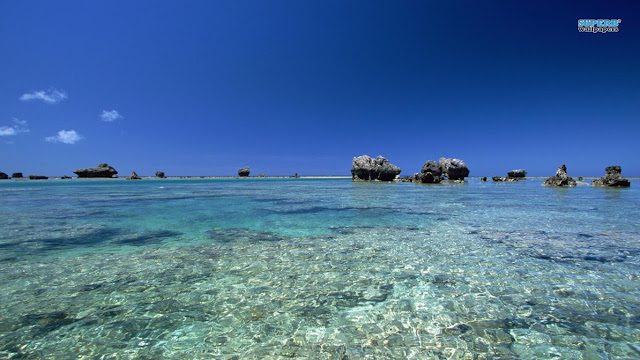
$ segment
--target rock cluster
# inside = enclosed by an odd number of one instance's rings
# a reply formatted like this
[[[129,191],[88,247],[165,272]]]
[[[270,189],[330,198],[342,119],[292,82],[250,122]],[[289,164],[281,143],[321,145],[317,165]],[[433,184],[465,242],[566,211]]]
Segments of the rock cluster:
[[[156,177],[159,178],[165,178],[165,173],[161,171],[157,171],[155,174]]]
[[[9,179],[9,178],[8,174],[1,172],[0,173],[0,180],[4,180]]]
[[[576,181],[572,178],[567,175],[567,170],[566,165],[562,164],[558,169],[555,175],[546,179],[543,185],[548,186],[563,187],[576,186]]]
[[[22,173],[20,172],[14,172],[11,177],[14,178],[22,178],[24,177]]]
[[[127,180],[139,180],[142,178],[134,171],[133,171],[130,176],[130,177],[127,178]]]
[[[464,161],[457,159],[453,159],[441,158],[439,162],[432,160],[426,161],[423,166],[420,173],[415,174],[402,180],[404,182],[427,183],[439,183],[446,178],[457,181],[464,181],[464,178],[469,176],[469,169]]]
[[[111,166],[105,163],[101,163],[96,167],[93,168],[79,169],[74,170],[73,172],[78,175],[79,178],[117,178],[118,172]]]
[[[520,180],[519,178],[507,177],[493,176],[492,179],[495,182],[516,182]]]
[[[379,156],[374,159],[366,155],[361,155],[363,156],[353,158],[353,163],[351,171],[353,180],[368,181],[391,181],[397,178],[401,171],[400,168],[390,163],[386,158]]]
[[[630,181],[622,177],[621,172],[621,166],[610,166],[605,168],[606,174],[604,177],[597,179],[592,182],[592,186],[607,187],[630,187]]]
[[[250,173],[250,168],[248,167],[243,167],[245,168],[240,168],[238,171],[238,176],[241,177],[248,177]]]
[[[35,175],[29,175],[29,179],[32,180],[45,180],[49,178],[47,176]]]

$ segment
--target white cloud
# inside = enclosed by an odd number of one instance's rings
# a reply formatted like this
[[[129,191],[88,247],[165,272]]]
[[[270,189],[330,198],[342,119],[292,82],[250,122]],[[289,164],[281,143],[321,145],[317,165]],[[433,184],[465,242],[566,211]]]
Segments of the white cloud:
[[[100,115],[101,120],[107,122],[112,122],[118,119],[122,119],[123,118],[119,113],[118,111],[114,110],[106,111],[108,110],[103,110],[101,114]]]
[[[22,95],[19,99],[23,101],[34,100],[41,100],[49,104],[56,104],[68,98],[66,91],[55,89],[56,88],[51,88],[47,90],[34,91],[30,93],[26,93]]]
[[[56,136],[52,136],[45,138],[46,141],[54,143],[74,144],[83,138],[83,137],[74,130],[60,130]]]
[[[8,126],[1,126],[0,129],[0,136],[12,136],[20,134],[18,133],[23,133],[28,132],[30,131],[27,126],[27,121],[25,120],[20,120],[14,117],[13,121],[14,125]]]
[[[12,127],[11,127],[4,126],[0,127],[0,136],[10,136],[17,135],[17,134],[16,130]]]

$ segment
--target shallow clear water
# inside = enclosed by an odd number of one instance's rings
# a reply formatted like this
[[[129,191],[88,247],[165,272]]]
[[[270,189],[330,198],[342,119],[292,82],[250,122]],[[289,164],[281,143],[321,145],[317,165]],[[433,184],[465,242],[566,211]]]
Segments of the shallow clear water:
[[[354,183],[345,179],[209,179],[205,180],[56,180],[0,183],[0,358],[287,358],[418,358],[545,358],[600,359],[640,358],[640,193],[633,182],[631,189],[606,189],[581,186],[570,189],[544,188],[536,178],[516,183],[482,183],[474,179],[464,184],[419,185],[407,183]]]

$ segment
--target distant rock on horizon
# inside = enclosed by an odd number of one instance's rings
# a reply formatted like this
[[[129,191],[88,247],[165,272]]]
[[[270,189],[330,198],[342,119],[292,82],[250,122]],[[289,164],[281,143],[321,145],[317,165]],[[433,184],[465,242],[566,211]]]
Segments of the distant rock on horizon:
[[[1,172],[0,173],[0,180],[4,180],[9,179],[9,178],[8,174]]]
[[[156,177],[159,178],[165,178],[165,173],[161,171],[157,171],[155,174]]]
[[[133,171],[130,176],[130,177],[126,178],[129,180],[139,180],[142,178],[134,171]]]
[[[22,172],[14,172],[11,177],[14,178],[22,178],[24,177]]]
[[[610,166],[605,168],[606,175],[603,177],[592,181],[592,186],[603,187],[630,187],[630,181],[627,179],[622,177],[621,172],[621,166]]]
[[[29,179],[32,180],[47,180],[48,178],[47,176],[35,175],[29,175]]]
[[[105,163],[100,163],[97,167],[91,168],[81,169],[77,169],[73,171],[80,178],[117,178],[118,172],[111,166]]]
[[[374,159],[365,154],[359,157],[354,157],[351,171],[352,175],[352,180],[357,181],[391,181],[397,178],[401,172],[400,168],[390,163],[386,158],[379,156]]]
[[[440,163],[442,175],[447,177],[447,179],[452,180],[464,180],[465,177],[468,177],[470,172],[466,164],[463,160],[452,158],[441,158]]]
[[[547,178],[543,184],[544,186],[561,187],[572,187],[577,185],[576,181],[572,178],[568,176],[567,171],[566,165],[559,166],[556,173],[554,176]]]
[[[250,173],[250,168],[248,167],[243,167],[238,170],[238,176],[241,177],[249,177]]]

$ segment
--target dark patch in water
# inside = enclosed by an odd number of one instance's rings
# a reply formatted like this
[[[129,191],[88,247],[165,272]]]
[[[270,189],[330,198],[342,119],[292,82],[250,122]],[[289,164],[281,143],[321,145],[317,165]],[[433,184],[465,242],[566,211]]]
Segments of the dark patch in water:
[[[587,238],[593,238],[594,236],[589,234],[579,233],[578,234],[577,233],[578,237]]]
[[[183,233],[175,231],[167,230],[155,230],[151,231],[147,231],[141,234],[126,237],[115,242],[117,243],[136,246],[140,246],[149,244],[153,243],[157,243],[161,242],[164,238],[176,237],[182,235]]]
[[[48,250],[58,249],[67,247],[96,245],[113,239],[120,234],[119,230],[112,228],[101,228],[93,231],[73,237],[59,237],[36,240],[33,242],[39,242],[45,244],[45,249]]]
[[[34,326],[34,330],[36,333],[43,334],[56,330],[63,326],[71,324],[79,320],[74,318],[67,312],[63,311],[53,311],[55,312],[29,314],[20,318],[18,322],[18,328],[26,326]]]
[[[216,241],[224,242],[245,241],[255,242],[258,241],[278,241],[286,239],[285,237],[277,235],[273,233],[267,232],[252,231],[248,229],[240,228],[231,228],[227,229],[218,228],[206,231],[210,238]]]

